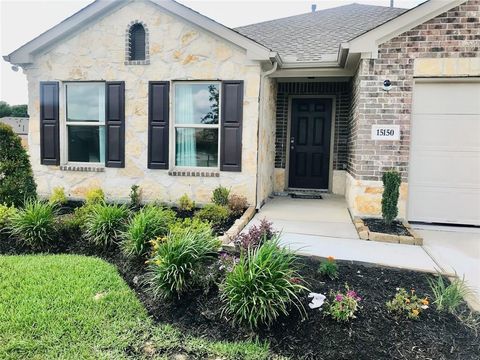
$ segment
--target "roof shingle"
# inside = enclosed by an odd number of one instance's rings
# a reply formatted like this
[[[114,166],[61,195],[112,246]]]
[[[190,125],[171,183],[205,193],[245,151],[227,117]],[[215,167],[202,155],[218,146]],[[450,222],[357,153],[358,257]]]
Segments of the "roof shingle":
[[[340,43],[348,41],[404,13],[407,9],[358,4],[352,4],[289,17],[264,22],[240,27],[234,29],[242,34],[277,52],[285,59],[302,62],[321,61],[322,54],[337,54]]]

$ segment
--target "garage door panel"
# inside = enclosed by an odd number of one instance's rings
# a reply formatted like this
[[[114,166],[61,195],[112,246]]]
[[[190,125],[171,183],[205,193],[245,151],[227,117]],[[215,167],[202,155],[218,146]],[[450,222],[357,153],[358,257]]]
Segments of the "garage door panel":
[[[421,100],[413,102],[413,112],[417,114],[480,114],[480,87],[477,82],[461,83],[455,83],[434,82],[430,83],[419,83],[415,85],[414,94],[415,100]]]
[[[480,152],[480,126],[479,115],[450,115],[414,114],[415,123],[411,127],[416,131],[412,133],[412,144],[411,148],[414,150],[423,150],[427,149],[436,150],[463,151],[471,151]],[[413,139],[416,134],[423,137],[418,142]]]
[[[408,219],[412,221],[480,225],[480,82],[440,82],[416,83],[414,87],[409,170],[409,184]]]

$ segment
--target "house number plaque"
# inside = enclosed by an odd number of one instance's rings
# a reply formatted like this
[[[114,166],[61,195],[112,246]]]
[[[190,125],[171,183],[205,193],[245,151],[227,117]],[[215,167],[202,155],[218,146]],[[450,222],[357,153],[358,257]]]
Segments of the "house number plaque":
[[[400,140],[400,126],[398,125],[372,125],[371,134],[371,139],[374,140],[395,141]]]

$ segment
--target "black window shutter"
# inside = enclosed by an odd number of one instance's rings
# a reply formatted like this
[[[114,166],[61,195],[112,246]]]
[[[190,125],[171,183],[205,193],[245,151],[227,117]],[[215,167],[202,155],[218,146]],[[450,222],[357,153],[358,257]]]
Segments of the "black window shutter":
[[[105,133],[106,139],[106,167],[122,168],[125,167],[125,93],[124,95],[125,87],[124,81],[120,82],[106,82],[106,129]]]
[[[153,169],[168,169],[169,163],[169,81],[149,81],[149,86],[148,123],[148,168]]]
[[[59,134],[59,82],[52,82],[40,82],[40,138],[41,164],[46,165],[60,165]]]
[[[221,124],[221,137],[220,170],[224,171],[241,172],[242,145],[242,133],[243,111],[243,102],[244,82],[241,80],[233,81],[222,81]]]

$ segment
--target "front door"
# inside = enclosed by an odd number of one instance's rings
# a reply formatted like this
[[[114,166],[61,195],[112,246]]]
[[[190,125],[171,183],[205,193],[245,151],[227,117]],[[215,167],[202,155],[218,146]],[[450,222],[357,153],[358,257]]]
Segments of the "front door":
[[[298,98],[292,100],[289,167],[289,188],[295,188],[318,189],[328,189],[329,175],[330,146],[332,114],[332,99],[312,98]]]

